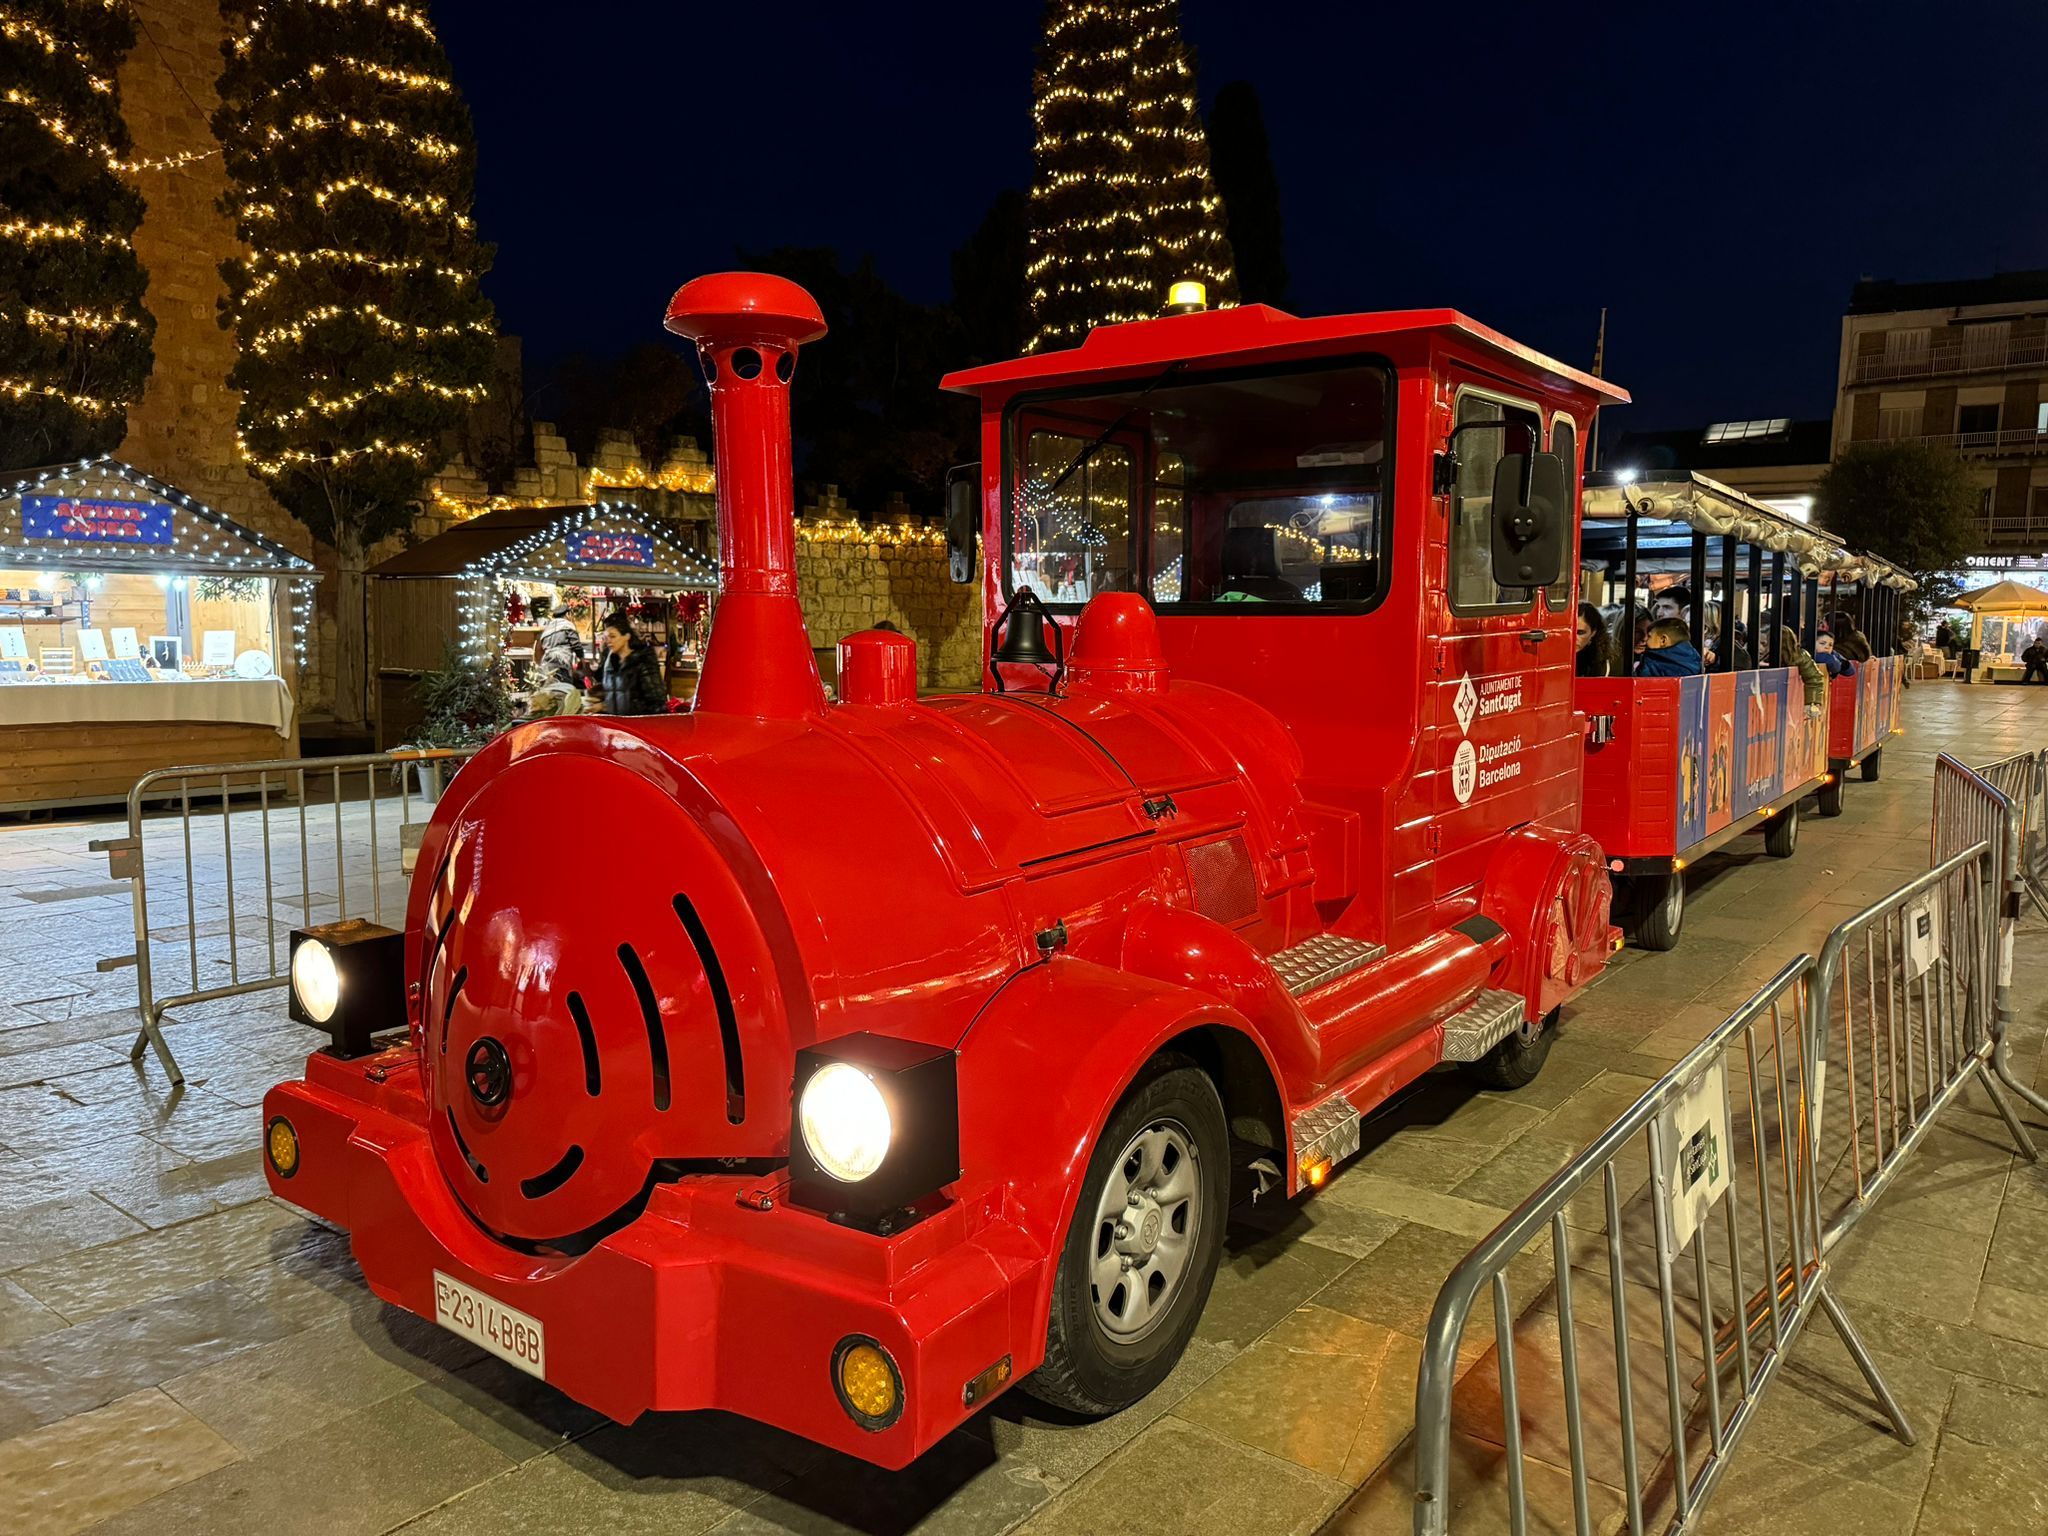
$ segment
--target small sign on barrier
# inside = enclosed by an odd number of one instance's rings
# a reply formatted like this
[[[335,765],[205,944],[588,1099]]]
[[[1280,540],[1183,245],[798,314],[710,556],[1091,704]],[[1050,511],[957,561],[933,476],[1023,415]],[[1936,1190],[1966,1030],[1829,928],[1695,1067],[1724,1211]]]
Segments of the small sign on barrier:
[[[1688,1244],[1729,1188],[1732,1141],[1724,1066],[1718,1060],[1706,1068],[1681,1095],[1674,1098],[1662,1111],[1663,1129],[1662,1144],[1672,1165],[1660,1172],[1675,1246],[1681,1248]]]
[[[1906,908],[1904,915],[1904,966],[1906,980],[1917,980],[1932,968],[1939,956],[1941,945],[1939,912],[1931,892]]]

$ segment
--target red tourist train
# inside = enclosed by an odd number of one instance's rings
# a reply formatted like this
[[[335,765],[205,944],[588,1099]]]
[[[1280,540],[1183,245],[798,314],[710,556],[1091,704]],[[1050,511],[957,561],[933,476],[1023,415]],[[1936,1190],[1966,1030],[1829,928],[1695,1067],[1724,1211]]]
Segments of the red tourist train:
[[[875,630],[842,641],[837,701],[822,686],[795,593],[787,394],[800,349],[825,331],[812,298],[782,279],[729,273],[685,285],[667,323],[696,345],[714,401],[722,594],[693,711],[683,716],[539,721],[504,734],[458,773],[425,834],[403,934],[350,923],[293,935],[291,1013],[335,1037],[264,1103],[271,1188],[347,1230],[369,1286],[623,1422],[651,1409],[725,1408],[900,1468],[1017,1380],[1066,1408],[1106,1413],[1143,1397],[1179,1358],[1206,1299],[1232,1205],[1308,1192],[1360,1144],[1360,1118],[1444,1061],[1511,1088],[1542,1067],[1558,1012],[1614,951],[1608,851],[1581,826],[1589,757],[1572,630],[1580,450],[1598,407],[1625,394],[1446,309],[1304,320],[1256,305],[1099,329],[1080,347],[949,377],[981,406],[983,467],[960,485],[959,555],[993,615],[981,691],[919,698],[913,639]],[[613,851],[600,884],[533,878],[603,835]]]

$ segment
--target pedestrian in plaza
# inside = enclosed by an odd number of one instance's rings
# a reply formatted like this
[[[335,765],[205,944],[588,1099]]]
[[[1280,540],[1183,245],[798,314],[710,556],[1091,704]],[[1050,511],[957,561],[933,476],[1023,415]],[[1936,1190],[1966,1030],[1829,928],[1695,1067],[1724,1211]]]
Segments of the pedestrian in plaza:
[[[1958,649],[1958,645],[1951,622],[1943,620],[1937,625],[1933,638],[1933,645],[1946,656],[1953,659]]]
[[[1823,630],[1817,635],[1814,656],[1817,663],[1831,676],[1854,676],[1857,672],[1855,662],[1837,653],[1835,637],[1829,631]]]
[[[604,712],[609,715],[647,715],[667,712],[667,694],[653,648],[635,630],[628,615],[622,611],[613,614],[604,621],[603,637],[607,652],[602,665],[600,680]]]
[[[2023,685],[2037,681],[2048,685],[2048,645],[2038,632],[2032,643],[2021,652],[2019,658],[2025,669],[2022,680]]]
[[[1827,690],[1827,674],[1801,645],[1795,632],[1789,626],[1781,626],[1779,632],[1779,664],[1795,668],[1801,677],[1807,714],[1811,717],[1819,717],[1824,706]]]
[[[584,648],[579,634],[569,616],[570,610],[568,604],[559,604],[552,610],[551,617],[541,628],[536,644],[539,685],[562,684],[575,685],[584,668]]]
[[[1578,607],[1576,666],[1576,675],[1583,677],[1602,677],[1614,675],[1619,671],[1612,641],[1604,618],[1599,608],[1589,602],[1581,602]]]
[[[1848,661],[1862,663],[1871,659],[1872,651],[1868,639],[1856,626],[1852,617],[1845,611],[1836,611],[1829,618],[1829,630],[1834,639],[1836,652]]]
[[[1691,643],[1689,626],[1678,618],[1659,620],[1651,626],[1648,637],[1648,648],[1637,664],[1635,674],[1641,677],[1677,677],[1699,675],[1703,669],[1700,654]]]

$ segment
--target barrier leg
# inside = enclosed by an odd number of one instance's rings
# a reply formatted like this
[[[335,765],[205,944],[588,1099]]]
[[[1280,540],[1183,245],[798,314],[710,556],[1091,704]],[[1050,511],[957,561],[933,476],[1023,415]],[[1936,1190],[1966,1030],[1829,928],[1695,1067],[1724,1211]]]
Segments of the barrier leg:
[[[1890,1420],[1897,1438],[1904,1444],[1910,1446],[1916,1444],[1916,1435],[1903,1409],[1891,1392],[1865,1345],[1824,1279],[1815,1290],[1824,1313],[1860,1370],[1885,1416]]]
[[[152,1006],[142,1009],[142,1025],[129,1053],[131,1062],[140,1062],[145,1046],[153,1049],[173,1088],[183,1087],[185,1079],[162,1033],[159,1021]]]
[[[2006,1124],[2021,1154],[2030,1162],[2038,1161],[2038,1154],[2026,1129],[2016,1116],[2010,1103],[2000,1088],[1997,1076],[1980,1071],[1975,1075],[1984,1087],[1994,1106]]]

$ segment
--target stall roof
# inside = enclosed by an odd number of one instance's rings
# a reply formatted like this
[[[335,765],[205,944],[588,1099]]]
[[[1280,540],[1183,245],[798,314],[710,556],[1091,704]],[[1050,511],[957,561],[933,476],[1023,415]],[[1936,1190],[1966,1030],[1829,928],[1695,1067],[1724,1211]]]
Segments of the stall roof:
[[[1986,588],[1962,594],[1951,606],[1973,613],[2012,614],[2048,614],[2048,591],[2006,579]]]
[[[0,487],[0,560],[68,570],[148,573],[169,570],[319,580],[314,564],[273,539],[242,526],[180,490],[108,455],[72,464],[29,470],[16,482]],[[24,520],[32,512],[50,527],[79,525],[80,534],[28,535]],[[88,523],[63,507],[66,502],[101,504],[101,513]],[[107,516],[118,508],[125,516]]]
[[[1909,591],[1918,584],[1900,568],[1876,556],[1849,550],[1829,532],[1789,518],[1764,502],[1692,470],[1667,470],[1641,476],[1628,471],[1600,470],[1585,475],[1582,513],[1587,519],[1624,520],[1632,508],[1640,518],[1680,523],[1715,537],[1732,534],[1744,542],[1787,555],[1806,571],[1832,573],[1849,580],[1871,581]]]
[[[372,575],[397,579],[449,579],[493,575],[576,583],[610,581],[676,588],[717,586],[716,571],[707,561],[677,544],[671,525],[628,502],[601,502],[586,505],[506,508],[481,514],[371,567]],[[556,544],[577,532],[600,530],[637,533],[650,540],[652,565],[607,564],[590,561],[570,562]]]

